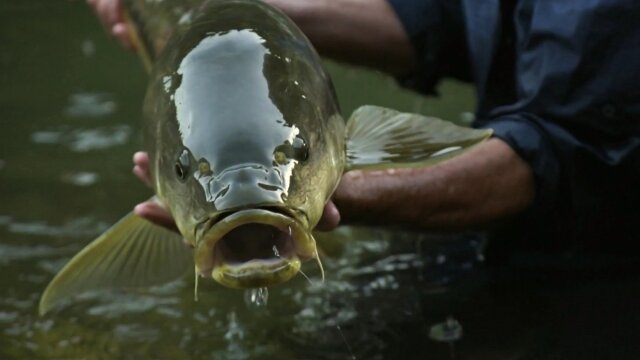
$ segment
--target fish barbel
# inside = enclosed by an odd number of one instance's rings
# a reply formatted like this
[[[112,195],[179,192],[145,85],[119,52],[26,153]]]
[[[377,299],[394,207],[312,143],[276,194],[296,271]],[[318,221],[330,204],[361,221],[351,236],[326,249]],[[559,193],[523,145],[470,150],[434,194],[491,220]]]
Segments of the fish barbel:
[[[320,220],[323,209],[345,170],[428,166],[456,155],[490,136],[491,131],[463,128],[438,119],[372,106],[362,106],[345,122],[341,114],[331,81],[312,45],[298,27],[280,11],[260,1],[250,0],[215,0],[201,2],[184,12],[177,24],[149,26],[137,9],[145,0],[126,2],[142,60],[150,66],[150,80],[144,104],[144,146],[149,155],[153,185],[157,198],[172,214],[179,230],[177,234],[130,214],[75,256],[56,276],[47,288],[40,302],[40,313],[44,313],[70,295],[93,289],[155,285],[175,279],[194,267],[197,276],[211,277],[224,286],[235,288],[263,287],[285,282],[297,274],[303,261],[319,258],[312,230]],[[183,247],[181,237],[193,245],[193,250]]]

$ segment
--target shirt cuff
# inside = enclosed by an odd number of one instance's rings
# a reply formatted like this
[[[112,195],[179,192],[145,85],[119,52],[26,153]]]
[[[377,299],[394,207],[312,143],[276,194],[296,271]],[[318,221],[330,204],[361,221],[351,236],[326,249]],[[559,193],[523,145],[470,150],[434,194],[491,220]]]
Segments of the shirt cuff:
[[[397,81],[404,87],[426,94],[435,94],[435,87],[442,76],[439,70],[438,60],[442,41],[439,34],[445,34],[441,7],[432,0],[387,0],[402,24],[416,52],[416,69],[411,73],[396,77]]]
[[[531,168],[534,176],[535,196],[532,206],[523,214],[522,219],[527,224],[529,228],[552,231],[556,209],[559,202],[561,175],[562,166],[555,147],[546,130],[541,125],[542,120],[535,116],[528,114],[515,114],[477,122],[474,126],[478,128],[490,128],[494,131],[493,136],[506,142]]]

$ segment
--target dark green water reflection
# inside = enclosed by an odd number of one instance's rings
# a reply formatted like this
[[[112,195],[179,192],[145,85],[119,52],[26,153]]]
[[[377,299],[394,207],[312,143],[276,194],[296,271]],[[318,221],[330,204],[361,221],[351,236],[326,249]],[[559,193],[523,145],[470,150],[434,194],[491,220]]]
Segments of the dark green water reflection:
[[[138,60],[109,41],[83,2],[44,0],[0,1],[0,231],[0,359],[60,358],[65,359],[155,358],[170,359],[347,359],[354,355],[359,359],[489,359],[633,358],[636,353],[639,314],[635,301],[639,284],[629,272],[619,275],[597,270],[566,278],[563,273],[493,271],[486,268],[481,252],[482,238],[473,235],[450,237],[372,230],[344,230],[333,237],[326,262],[327,281],[320,285],[318,269],[308,263],[303,269],[314,283],[310,284],[302,277],[270,290],[269,306],[256,308],[246,301],[244,292],[220,288],[211,282],[200,286],[200,302],[192,301],[192,279],[186,278],[161,287],[130,292],[87,294],[81,301],[43,318],[36,316],[37,299],[49,280],[69,258],[150,192],[131,176],[131,154],[140,147],[139,112],[146,79]],[[472,89],[451,82],[443,85],[444,98],[435,102],[400,92],[388,79],[330,65],[344,112],[349,113],[360,104],[371,103],[458,120],[472,107]],[[432,326],[453,317],[463,326],[463,338],[451,345],[428,338]]]

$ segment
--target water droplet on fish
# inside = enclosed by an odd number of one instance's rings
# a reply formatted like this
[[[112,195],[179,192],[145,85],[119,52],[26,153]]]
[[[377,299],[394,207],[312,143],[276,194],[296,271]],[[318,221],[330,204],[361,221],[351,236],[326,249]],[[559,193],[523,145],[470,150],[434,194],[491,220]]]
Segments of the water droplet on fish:
[[[245,302],[248,308],[259,308],[267,306],[269,296],[268,289],[265,287],[259,288],[249,289],[245,290],[244,298],[245,296]]]

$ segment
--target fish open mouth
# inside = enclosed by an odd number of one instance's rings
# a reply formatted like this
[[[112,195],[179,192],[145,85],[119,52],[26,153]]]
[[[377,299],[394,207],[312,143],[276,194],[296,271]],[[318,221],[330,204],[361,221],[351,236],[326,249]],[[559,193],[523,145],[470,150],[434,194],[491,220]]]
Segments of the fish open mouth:
[[[195,253],[197,270],[200,275],[210,275],[220,284],[234,288],[243,288],[262,287],[281,283],[288,280],[297,274],[303,261],[315,255],[315,241],[299,222],[290,216],[266,209],[250,209],[232,213],[214,224],[197,244]]]

